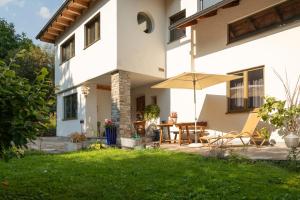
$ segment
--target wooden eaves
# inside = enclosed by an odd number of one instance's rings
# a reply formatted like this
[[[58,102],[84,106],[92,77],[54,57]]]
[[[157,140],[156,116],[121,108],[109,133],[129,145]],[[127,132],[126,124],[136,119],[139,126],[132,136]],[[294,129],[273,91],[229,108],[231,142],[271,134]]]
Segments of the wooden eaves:
[[[81,16],[85,10],[89,8],[90,5],[93,0],[66,0],[58,10],[38,34],[35,38],[48,43],[55,43],[56,39],[68,28],[75,22],[77,18]]]

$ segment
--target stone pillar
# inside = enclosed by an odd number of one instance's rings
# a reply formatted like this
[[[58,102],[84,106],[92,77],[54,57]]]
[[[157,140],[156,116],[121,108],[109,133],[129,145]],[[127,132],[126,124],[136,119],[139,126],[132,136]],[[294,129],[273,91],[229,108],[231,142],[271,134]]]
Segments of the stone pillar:
[[[118,137],[131,137],[131,98],[130,93],[131,85],[129,76],[128,72],[122,71],[116,71],[118,72],[114,72],[111,76],[111,88],[112,106],[111,111],[112,117],[112,121],[117,125],[118,129]]]

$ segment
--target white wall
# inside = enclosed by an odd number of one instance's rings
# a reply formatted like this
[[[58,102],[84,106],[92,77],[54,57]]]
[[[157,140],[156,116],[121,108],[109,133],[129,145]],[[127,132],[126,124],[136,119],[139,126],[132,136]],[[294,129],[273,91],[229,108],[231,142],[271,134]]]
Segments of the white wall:
[[[156,77],[163,78],[165,77],[165,72],[160,71],[159,68],[165,68],[165,47],[164,49],[165,39],[164,34],[166,25],[163,19],[165,18],[165,3],[161,0],[122,0],[118,0],[118,15],[118,68],[124,70]],[[149,15],[154,24],[154,30],[149,34],[143,32],[139,27],[137,21],[137,15],[139,12],[143,12]]]
[[[101,131],[104,131],[103,127],[105,122],[105,119],[111,119],[111,92],[109,91],[101,90],[97,90],[98,97],[97,100],[97,116],[98,114],[97,118],[101,123]],[[95,108],[94,109],[95,111]]]
[[[147,85],[147,86],[140,87],[132,89],[131,92],[131,104],[132,114],[131,118],[133,121],[136,120],[136,98],[143,96],[145,96],[145,104],[146,106],[151,104],[151,97],[153,96],[157,96],[157,104],[160,108],[160,119],[163,120],[167,120],[170,112],[170,104],[169,106],[170,98],[170,90],[166,89],[151,89],[151,85]]]
[[[55,69],[55,84],[60,87],[61,91],[65,89],[101,75],[108,72],[112,71],[117,68],[117,0],[100,0],[86,13],[73,25],[59,38],[55,45],[56,54]],[[84,47],[84,30],[85,24],[99,12],[100,12],[100,35],[101,39],[86,49]],[[72,34],[75,34],[75,56],[65,63],[61,64],[60,57],[60,47]]]
[[[169,31],[168,27],[170,26],[170,22],[169,18],[182,10],[186,10],[186,15],[187,17],[191,15],[196,13],[198,8],[198,2],[200,1],[194,0],[167,0],[166,3],[166,19],[165,17],[166,23],[165,29],[166,45],[166,49],[167,53],[166,54],[167,74],[166,74],[168,78],[177,75],[182,72],[191,71],[191,59],[190,55],[191,45],[191,27],[186,28],[186,37],[176,41],[170,42]]]
[[[81,89],[77,88],[61,94],[58,94],[57,97],[57,136],[62,136],[66,137],[75,132],[80,132],[81,130],[80,120],[82,119],[85,120],[86,114],[86,106],[85,108],[86,102],[86,98],[81,93]],[[64,111],[63,113],[64,107],[64,96],[67,96],[73,94],[77,92],[77,104],[78,108],[77,119],[73,120],[64,120]],[[85,126],[84,128],[83,132],[85,130]]]
[[[251,14],[281,1],[278,0],[263,0],[259,1],[247,0],[243,0],[239,6],[219,11],[217,16],[212,17],[199,21],[197,27],[197,57],[195,61],[196,66],[196,70],[200,72],[224,74],[230,72],[246,69],[263,65],[265,66],[265,95],[284,99],[284,91],[282,86],[278,79],[273,72],[273,68],[281,74],[284,74],[285,68],[288,72],[288,77],[291,85],[295,84],[296,78],[300,73],[299,66],[299,60],[300,44],[299,46],[300,24],[295,23],[289,26],[264,33],[242,41],[227,45],[227,24],[243,17]],[[197,113],[200,120],[208,121],[209,128],[216,131],[225,132],[232,130],[241,130],[247,118],[248,113],[232,114],[227,114],[226,88],[226,84],[220,84],[220,85],[206,89],[202,91],[198,91],[198,108]],[[190,91],[179,90],[172,95],[171,106],[175,109],[180,110],[179,116],[184,116],[185,121],[190,114],[189,120],[193,120],[192,113],[190,112],[192,100],[192,96]],[[175,62],[170,60],[176,60],[181,53],[173,53],[169,53],[168,62]],[[272,137],[279,141],[283,141],[274,133]],[[179,49],[186,49],[184,45]],[[168,66],[169,70],[173,69]]]

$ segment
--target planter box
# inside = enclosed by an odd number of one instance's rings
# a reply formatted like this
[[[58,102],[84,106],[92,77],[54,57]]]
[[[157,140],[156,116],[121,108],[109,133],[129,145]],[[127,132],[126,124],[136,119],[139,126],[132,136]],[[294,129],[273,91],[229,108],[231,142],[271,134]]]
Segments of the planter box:
[[[67,142],[65,146],[65,150],[68,152],[77,151],[87,148],[89,144],[90,143],[86,141],[82,143],[79,143]]]
[[[141,143],[141,139],[139,140],[134,139],[130,138],[121,138],[121,147],[128,148],[136,148],[138,146],[142,146]]]

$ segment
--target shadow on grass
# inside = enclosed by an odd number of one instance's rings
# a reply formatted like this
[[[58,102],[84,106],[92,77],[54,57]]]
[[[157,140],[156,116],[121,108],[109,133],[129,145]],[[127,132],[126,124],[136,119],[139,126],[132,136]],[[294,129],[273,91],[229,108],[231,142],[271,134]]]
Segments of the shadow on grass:
[[[168,152],[156,150],[146,151],[129,151],[109,149],[107,150],[57,155],[30,156],[22,160],[13,160],[9,163],[0,163],[0,182],[6,181],[9,185],[0,189],[0,199],[44,199],[244,199],[300,199],[300,174],[268,163],[228,160],[221,160],[206,158],[195,155]]]

